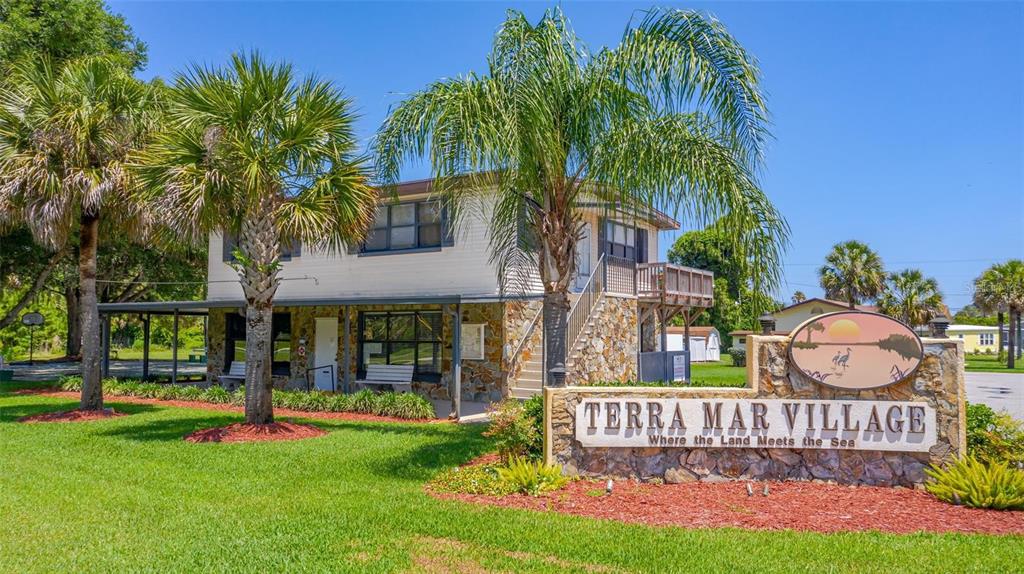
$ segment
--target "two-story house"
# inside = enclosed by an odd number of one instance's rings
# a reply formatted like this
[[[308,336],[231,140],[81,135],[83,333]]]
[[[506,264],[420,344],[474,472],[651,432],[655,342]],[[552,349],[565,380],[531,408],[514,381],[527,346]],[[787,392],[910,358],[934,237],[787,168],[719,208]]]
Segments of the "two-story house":
[[[339,255],[291,244],[282,254],[281,284],[276,296],[273,323],[273,371],[276,386],[352,391],[371,365],[412,365],[414,391],[434,399],[447,399],[460,394],[463,401],[490,402],[509,396],[525,397],[539,392],[544,382],[541,286],[514,294],[504,293],[490,255],[486,210],[452,229],[436,199],[431,198],[429,180],[404,183],[380,205],[371,234],[364,243]],[[637,215],[598,204],[584,207],[585,238],[578,247],[578,267],[569,322],[569,383],[635,378],[639,351],[655,348],[657,319],[682,310],[698,310],[712,305],[713,278],[709,272],[656,263],[660,231],[678,229],[678,223],[658,210]],[[208,295],[206,301],[103,305],[103,313],[204,313],[208,315],[207,377],[214,383],[245,357],[244,298],[232,265],[233,239],[214,233],[209,238]],[[459,393],[453,393],[454,359],[461,369]],[[458,352],[452,347],[457,324],[461,341]]]

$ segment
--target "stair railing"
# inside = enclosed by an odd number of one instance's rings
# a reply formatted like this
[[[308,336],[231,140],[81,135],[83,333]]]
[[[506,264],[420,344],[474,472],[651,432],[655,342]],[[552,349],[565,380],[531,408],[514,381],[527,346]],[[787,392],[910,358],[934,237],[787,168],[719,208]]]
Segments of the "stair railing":
[[[598,262],[568,314],[566,339],[567,345],[566,350],[571,354],[574,350],[584,329],[589,322],[591,314],[603,295],[604,289],[603,281],[604,275],[605,256],[603,253]]]
[[[543,316],[543,304],[531,320],[524,335],[517,345],[514,352],[511,357],[512,362],[510,365],[510,371],[519,365],[523,350],[531,339],[536,328],[540,323]],[[542,387],[545,374],[545,370],[542,365]],[[543,346],[543,338],[542,340],[542,348]]]

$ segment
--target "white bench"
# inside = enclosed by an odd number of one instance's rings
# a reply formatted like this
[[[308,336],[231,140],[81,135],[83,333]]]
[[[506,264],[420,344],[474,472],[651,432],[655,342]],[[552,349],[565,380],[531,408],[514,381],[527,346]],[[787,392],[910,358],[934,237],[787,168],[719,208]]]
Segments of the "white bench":
[[[219,377],[219,381],[224,388],[229,391],[234,391],[240,384],[244,384],[246,373],[246,365],[244,361],[234,361],[230,364],[228,373],[224,374]]]
[[[362,387],[379,386],[390,386],[394,391],[401,392],[411,392],[412,388],[412,378],[414,369],[414,365],[368,365],[365,379],[355,381],[356,384]]]

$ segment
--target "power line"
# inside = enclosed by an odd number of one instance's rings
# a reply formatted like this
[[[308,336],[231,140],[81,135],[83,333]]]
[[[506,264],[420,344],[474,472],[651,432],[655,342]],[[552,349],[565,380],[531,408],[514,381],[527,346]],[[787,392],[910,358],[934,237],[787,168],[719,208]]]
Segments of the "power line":
[[[929,264],[952,263],[995,263],[1002,260],[988,259],[952,259],[948,260],[916,260],[894,261],[885,261],[886,264],[902,265],[913,264]],[[821,266],[823,263],[784,263],[783,266]]]

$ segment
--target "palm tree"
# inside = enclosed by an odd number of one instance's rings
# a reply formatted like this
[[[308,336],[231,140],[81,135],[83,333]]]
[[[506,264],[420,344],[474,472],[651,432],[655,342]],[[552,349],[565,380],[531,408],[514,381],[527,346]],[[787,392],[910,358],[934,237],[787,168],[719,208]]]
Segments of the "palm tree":
[[[143,144],[156,116],[156,90],[132,78],[119,63],[103,56],[71,62],[58,70],[48,61],[16,64],[0,92],[0,218],[11,224],[26,224],[37,241],[51,248],[64,248],[76,235],[79,251],[78,270],[81,295],[82,368],[81,410],[100,410],[103,406],[100,366],[101,341],[96,282],[97,250],[101,228],[112,227],[127,235],[143,235],[149,223],[145,204],[137,197],[129,171],[125,167],[126,157]]]
[[[1010,260],[1005,263],[993,265],[975,280],[974,303],[987,312],[1000,312],[1000,317],[1004,310],[1009,311],[1008,368],[1015,368],[1015,349],[1021,342],[1017,340],[1017,330],[1015,326],[1019,325],[1021,312],[1024,311],[1024,263],[1020,260]],[[1002,324],[1000,320],[1000,354],[1002,351]]]
[[[865,300],[877,297],[883,291],[885,276],[882,262],[879,256],[864,243],[854,240],[834,245],[832,250],[826,257],[826,264],[818,270],[820,283],[825,292],[826,297],[847,302],[851,309]]]
[[[273,300],[279,285],[281,243],[297,241],[331,254],[364,237],[376,211],[376,192],[369,185],[363,158],[358,156],[351,102],[334,85],[311,76],[298,81],[290,65],[265,61],[259,54],[233,55],[229,66],[218,68],[193,67],[178,77],[168,96],[166,124],[142,156],[139,169],[176,236],[199,244],[213,231],[237,236],[236,267],[247,305],[245,413],[247,424],[273,423],[271,365]]]
[[[797,304],[803,302],[807,300],[806,294],[799,290],[798,290],[793,293],[791,300],[793,304]]]
[[[457,226],[470,205],[485,208],[491,220],[490,249],[504,291],[522,287],[524,275],[538,276],[543,286],[547,367],[554,385],[562,382],[567,349],[565,337],[570,285],[576,270],[576,246],[583,234],[582,206],[596,202],[630,211],[656,206],[673,210],[700,226],[725,216],[727,239],[740,257],[754,260],[758,279],[770,290],[779,282],[779,255],[788,235],[788,226],[759,187],[754,174],[767,134],[767,112],[759,87],[759,72],[753,60],[720,23],[686,10],[650,10],[637,24],[628,26],[620,45],[591,54],[574,33],[562,11],[553,8],[533,25],[521,13],[512,10],[494,38],[487,73],[437,81],[396,105],[374,140],[380,179],[387,184],[397,183],[403,162],[429,155],[435,193],[445,201]]]
[[[933,278],[925,278],[920,270],[914,269],[906,269],[899,272],[889,274],[883,293],[878,298],[879,311],[898,319],[911,326],[926,325],[940,310],[943,303],[943,297],[939,291],[937,281]]]

